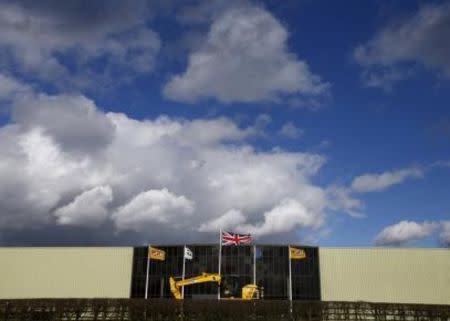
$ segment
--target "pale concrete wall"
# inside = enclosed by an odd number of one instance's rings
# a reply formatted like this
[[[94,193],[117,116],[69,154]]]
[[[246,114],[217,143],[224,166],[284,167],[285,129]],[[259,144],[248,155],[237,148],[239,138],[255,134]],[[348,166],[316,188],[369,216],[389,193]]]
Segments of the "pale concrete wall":
[[[129,298],[130,294],[133,252],[133,247],[54,247],[50,248],[34,247],[32,248],[0,248],[0,298]]]
[[[319,248],[322,301],[357,301],[437,304],[450,304],[450,249],[404,249],[382,248]]]

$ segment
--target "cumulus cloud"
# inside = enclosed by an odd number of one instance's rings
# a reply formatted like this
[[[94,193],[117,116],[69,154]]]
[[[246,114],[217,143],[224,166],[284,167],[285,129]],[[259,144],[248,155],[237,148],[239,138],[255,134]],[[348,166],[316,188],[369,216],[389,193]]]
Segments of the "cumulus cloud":
[[[116,224],[119,229],[130,229],[138,231],[144,231],[149,225],[157,223],[176,224],[180,221],[187,219],[183,216],[188,216],[193,213],[195,207],[193,202],[184,196],[179,196],[169,192],[166,188],[159,190],[151,190],[137,194],[134,198],[124,205],[118,208],[116,212],[112,215]]]
[[[59,144],[66,150],[87,151],[93,152],[105,146],[112,141],[114,131],[114,127],[111,121],[102,112],[98,110],[93,101],[81,95],[64,95],[50,96],[43,94],[23,96],[15,100],[12,117],[16,123],[29,128],[40,127]]]
[[[221,216],[206,223],[201,224],[198,231],[207,232],[216,232],[221,229],[232,229],[237,227],[244,223],[245,223],[246,219],[245,215],[240,211],[235,209],[231,209],[225,213]]]
[[[440,223],[442,224],[441,225],[440,240],[442,244],[443,245],[449,247],[450,247],[450,221],[444,221]]]
[[[430,4],[422,6],[419,10],[405,19],[390,24],[381,29],[372,39],[356,48],[354,54],[355,60],[367,70],[363,74],[367,85],[390,88],[393,83],[410,75],[410,68],[408,64],[415,63],[436,71],[446,78],[450,77],[450,47],[443,44],[444,39],[450,39],[450,3],[444,2],[440,4]]]
[[[365,216],[361,211],[362,211],[364,207],[363,203],[352,195],[353,191],[349,188],[341,186],[335,185],[330,185],[326,190],[329,204],[331,209],[336,210],[342,209],[346,211],[350,216],[357,218],[361,218]]]
[[[312,183],[312,179],[324,164],[326,158],[317,154],[274,149],[265,151],[257,150],[250,144],[261,130],[261,120],[248,127],[242,127],[232,120],[222,117],[207,119],[185,119],[162,116],[153,119],[137,120],[120,113],[105,113],[91,100],[81,95],[49,95],[30,91],[27,95],[20,95],[12,100],[12,123],[0,127],[0,213],[0,231],[3,235],[17,233],[15,239],[20,239],[20,233],[30,233],[36,236],[40,227],[55,231],[55,239],[71,227],[94,237],[91,230],[101,226],[109,229],[112,238],[131,234],[135,241],[168,241],[179,240],[181,231],[199,232],[197,239],[206,239],[218,227],[236,228],[245,226],[260,239],[292,234],[298,228],[315,231],[325,225],[328,210],[333,206],[325,189]],[[50,243],[51,233],[42,236]]]
[[[435,222],[427,222],[419,223],[412,221],[402,221],[396,224],[391,225],[383,229],[377,236],[375,240],[375,245],[402,245],[412,241],[415,241],[430,236],[439,226],[439,224]]]
[[[303,130],[297,127],[291,122],[286,122],[282,127],[279,132],[279,134],[288,138],[294,139],[300,137],[302,134],[303,136]]]
[[[10,101],[8,100],[13,100],[17,95],[22,94],[26,94],[31,91],[31,88],[27,85],[22,83],[14,78],[4,74],[0,73],[0,101],[3,100]]]
[[[365,174],[357,177],[352,181],[351,187],[354,191],[363,193],[364,192],[369,192],[385,190],[386,189],[393,185],[399,184],[407,179],[412,178],[421,178],[423,175],[423,171],[419,168],[411,167],[413,168],[407,168],[394,171],[389,171],[379,174]]]
[[[132,74],[149,72],[153,69],[155,57],[161,47],[158,35],[146,26],[149,11],[145,1],[124,2],[120,1],[63,1],[46,0],[40,2],[21,0],[0,3],[0,46],[2,57],[10,66],[15,65],[14,72],[19,71],[28,76],[32,74],[55,85],[68,84],[84,87],[89,86],[106,76],[132,76]],[[63,61],[74,61],[70,68]]]
[[[319,76],[312,73],[307,63],[298,59],[295,55],[289,52],[287,46],[288,32],[272,15],[263,9],[249,6],[241,6],[228,9],[214,20],[203,44],[190,54],[186,71],[181,74],[173,76],[164,88],[164,95],[169,99],[186,102],[192,102],[202,99],[214,98],[223,103],[239,102],[276,101],[287,95],[296,95],[319,96],[325,93],[329,87],[328,83],[323,83]]]
[[[51,221],[51,212],[64,198],[82,191],[102,184],[110,174],[108,163],[102,166],[89,157],[73,156],[62,150],[58,144],[39,127],[33,128],[25,131],[17,124],[4,126],[0,130],[0,147],[2,151],[0,158],[0,179],[2,183],[0,189],[0,228],[4,229],[9,227],[18,228],[34,224],[45,223]]]
[[[283,199],[280,203],[270,210],[264,213],[264,220],[259,224],[242,224],[239,228],[242,232],[247,231],[256,236],[279,234],[286,233],[299,228],[308,228],[317,229],[323,225],[324,221],[323,213],[310,210],[302,203],[294,199]]]
[[[56,216],[58,224],[67,225],[84,225],[88,226],[98,224],[104,222],[108,215],[108,210],[107,206],[113,199],[112,190],[110,186],[98,186],[84,192],[79,195],[70,203],[55,210],[54,215]]]

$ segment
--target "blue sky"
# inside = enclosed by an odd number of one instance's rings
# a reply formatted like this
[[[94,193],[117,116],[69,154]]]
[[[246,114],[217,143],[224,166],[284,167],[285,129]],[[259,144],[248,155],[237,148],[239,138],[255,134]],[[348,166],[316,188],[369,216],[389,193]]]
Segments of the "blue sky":
[[[450,113],[450,51],[447,44],[450,34],[450,2],[442,1],[348,1],[344,4],[333,1],[136,1],[130,3],[100,0],[91,2],[24,1],[0,2],[0,49],[0,149],[0,243],[5,244],[136,244],[152,242],[214,241],[219,228],[252,233],[258,241],[311,243],[323,246],[445,246],[450,244]]]

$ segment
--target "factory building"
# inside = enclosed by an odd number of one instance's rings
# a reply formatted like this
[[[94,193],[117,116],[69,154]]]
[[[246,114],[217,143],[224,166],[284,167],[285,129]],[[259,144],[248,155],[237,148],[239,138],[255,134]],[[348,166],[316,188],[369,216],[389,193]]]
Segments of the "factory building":
[[[334,248],[294,246],[303,250],[306,255],[303,260],[289,260],[289,246],[279,245],[254,245],[248,246],[222,246],[221,267],[221,276],[234,278],[242,286],[255,282],[264,289],[264,299],[288,299],[291,279],[293,300],[352,301],[431,304],[450,304],[450,249],[366,248]],[[171,276],[180,277],[182,273],[184,245],[154,245],[165,252],[166,256],[164,261],[148,260],[148,247],[10,247],[0,248],[0,299],[29,298],[144,298],[146,286],[148,298],[172,297],[168,283]],[[185,277],[190,278],[205,272],[218,273],[219,244],[192,244],[187,246],[193,253],[193,260],[186,260]],[[216,283],[203,283],[185,287],[185,299],[217,298],[219,289]],[[291,264],[291,275],[289,275],[289,264]]]

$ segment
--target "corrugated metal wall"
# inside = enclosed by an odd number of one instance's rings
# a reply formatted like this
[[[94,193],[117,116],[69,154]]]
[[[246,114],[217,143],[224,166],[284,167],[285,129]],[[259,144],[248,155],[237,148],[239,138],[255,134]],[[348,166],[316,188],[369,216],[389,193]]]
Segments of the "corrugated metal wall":
[[[413,303],[434,304],[450,304],[450,249],[403,249],[381,248],[319,248],[322,300],[327,301],[359,301]]]
[[[361,301],[436,304],[450,304],[450,249],[414,249],[370,248],[363,249],[353,248],[319,248],[319,258],[322,301]],[[38,248],[0,248],[0,298],[129,298],[130,294],[133,260],[133,247],[74,247]]]
[[[0,298],[128,298],[130,293],[133,252],[133,247],[75,247],[35,248],[0,248]]]

